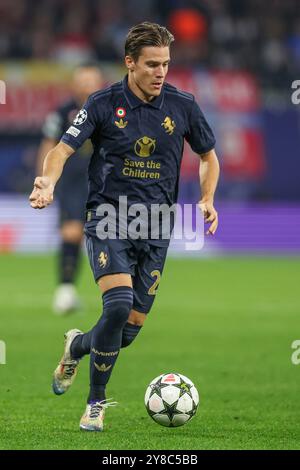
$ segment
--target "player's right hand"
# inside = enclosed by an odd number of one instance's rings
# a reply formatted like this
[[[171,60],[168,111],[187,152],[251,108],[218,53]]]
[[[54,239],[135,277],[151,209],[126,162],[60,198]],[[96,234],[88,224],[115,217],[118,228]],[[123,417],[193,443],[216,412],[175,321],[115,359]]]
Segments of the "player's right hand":
[[[46,207],[52,203],[53,199],[54,185],[50,181],[49,177],[36,177],[34,183],[34,187],[29,199],[31,207],[35,209],[41,209]]]

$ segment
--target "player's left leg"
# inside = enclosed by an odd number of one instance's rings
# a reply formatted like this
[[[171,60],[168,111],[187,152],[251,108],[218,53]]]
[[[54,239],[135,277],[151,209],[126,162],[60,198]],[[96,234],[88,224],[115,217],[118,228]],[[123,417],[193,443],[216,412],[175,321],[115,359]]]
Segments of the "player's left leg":
[[[122,334],[122,339],[121,348],[124,348],[128,346],[132,343],[139,333],[140,332],[147,317],[148,316],[144,313],[138,312],[137,310],[133,309],[131,311],[127,322],[123,329]]]

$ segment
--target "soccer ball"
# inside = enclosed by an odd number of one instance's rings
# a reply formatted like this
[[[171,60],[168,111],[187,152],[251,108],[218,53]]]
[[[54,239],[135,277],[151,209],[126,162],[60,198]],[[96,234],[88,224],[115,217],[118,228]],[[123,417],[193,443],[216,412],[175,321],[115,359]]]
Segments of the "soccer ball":
[[[195,414],[199,403],[199,397],[198,392],[192,381],[183,375],[177,373],[161,374],[152,381],[147,388],[145,395],[145,405],[148,413],[155,422],[166,427],[177,427],[187,423]]]

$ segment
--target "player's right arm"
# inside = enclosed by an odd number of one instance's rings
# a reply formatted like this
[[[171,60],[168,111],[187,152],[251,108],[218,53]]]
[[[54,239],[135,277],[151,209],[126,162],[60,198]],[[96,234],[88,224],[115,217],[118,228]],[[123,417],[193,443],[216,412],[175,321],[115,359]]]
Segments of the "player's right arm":
[[[36,174],[37,176],[43,174],[43,165],[45,157],[48,153],[51,150],[56,146],[59,140],[54,138],[44,137],[42,140],[37,153]]]
[[[34,182],[34,188],[29,198],[32,207],[36,209],[41,209],[49,205],[53,200],[53,194],[55,186],[62,173],[65,164],[67,160],[93,133],[100,121],[97,111],[96,104],[92,94],[82,109],[78,113],[72,124],[69,128],[63,135],[59,143],[51,150],[47,154],[43,163],[43,171],[42,176],[37,177]]]
[[[63,117],[60,109],[56,110],[56,111],[49,113],[42,128],[42,132],[43,138],[39,147],[37,154],[36,173],[37,177],[34,183],[34,189],[29,199],[33,208],[42,208],[51,203],[53,199],[53,191],[51,195],[52,188],[56,185],[51,182],[50,178],[43,174],[43,168],[46,156],[56,147],[63,133]]]
[[[48,152],[44,160],[42,176],[36,177],[34,183],[34,188],[29,198],[31,206],[36,209],[41,209],[52,203],[53,199],[54,188],[62,173],[65,164],[67,160],[75,151],[71,146],[63,142],[59,142],[53,149]]]

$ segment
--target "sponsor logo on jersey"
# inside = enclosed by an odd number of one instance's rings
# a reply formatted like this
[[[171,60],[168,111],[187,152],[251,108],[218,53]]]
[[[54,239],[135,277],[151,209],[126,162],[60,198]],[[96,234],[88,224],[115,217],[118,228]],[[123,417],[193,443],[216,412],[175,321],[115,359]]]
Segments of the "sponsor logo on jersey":
[[[141,157],[148,157],[155,151],[156,145],[156,140],[146,136],[141,137],[143,138],[138,139],[135,143],[134,150],[136,154],[137,155]]]
[[[71,126],[66,132],[66,133],[71,135],[75,137],[77,137],[80,133],[81,131],[73,126]]]

